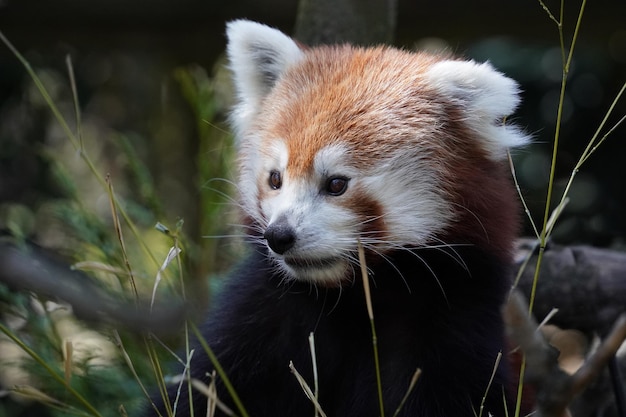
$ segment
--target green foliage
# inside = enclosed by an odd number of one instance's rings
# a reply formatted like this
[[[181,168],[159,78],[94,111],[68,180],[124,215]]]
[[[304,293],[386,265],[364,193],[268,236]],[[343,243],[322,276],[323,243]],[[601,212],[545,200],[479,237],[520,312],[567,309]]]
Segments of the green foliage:
[[[226,267],[228,257],[218,256],[220,239],[204,239],[196,230],[186,233],[183,220],[167,213],[168,195],[159,189],[154,173],[160,171],[159,161],[149,157],[149,139],[142,134],[85,123],[80,111],[72,66],[68,58],[70,86],[48,86],[15,49],[15,54],[23,63],[53,116],[49,129],[54,133],[57,123],[65,137],[39,148],[39,155],[49,166],[49,176],[46,180],[55,190],[55,198],[38,198],[31,206],[13,203],[0,206],[0,225],[10,233],[2,241],[27,247],[31,238],[53,249],[87,274],[84,278],[118,300],[127,300],[131,309],[136,288],[139,299],[150,300],[157,275],[166,283],[156,289],[155,308],[159,309],[162,300],[185,295],[183,278],[195,278],[194,288],[207,287],[206,278]],[[124,330],[124,323],[99,326],[99,331],[92,330],[73,316],[66,305],[53,303],[36,295],[13,291],[0,284],[0,368],[3,374],[13,374],[13,379],[4,380],[9,394],[18,401],[0,401],[0,416],[13,416],[39,409],[35,404],[42,403],[50,416],[85,415],[117,416],[137,415],[140,406],[145,408],[146,394],[157,384],[164,384],[161,364],[173,361],[156,343]],[[223,111],[214,93],[215,81],[200,68],[178,68],[173,75],[181,96],[195,118],[195,167],[198,173],[192,188],[203,188],[198,209],[201,214],[200,230],[211,235],[230,234],[227,222],[210,223],[206,218],[228,218],[228,204],[219,203],[232,193],[228,170],[233,154],[230,134],[214,124]],[[69,107],[60,91],[72,87],[76,130],[70,129],[72,116],[64,111]],[[183,253],[163,263],[170,247],[183,247]],[[169,228],[161,226],[155,229],[156,223],[173,225]],[[206,289],[195,293],[207,295]],[[109,139],[103,143],[99,135]],[[213,183],[212,178],[225,179]]]
[[[195,117],[198,137],[197,165],[199,181],[197,185],[201,192],[199,196],[200,218],[200,229],[203,234],[198,248],[203,259],[200,265],[201,271],[223,271],[230,263],[239,249],[233,246],[230,236],[236,228],[232,223],[236,223],[236,215],[233,210],[228,210],[234,192],[232,167],[235,155],[235,151],[231,134],[224,128],[214,123],[223,110],[224,105],[218,95],[218,83],[224,83],[219,77],[224,70],[217,70],[216,78],[210,78],[204,69],[195,66],[190,68],[179,68],[174,75],[180,86],[181,90]],[[226,246],[225,239],[230,240]]]
[[[132,142],[142,141],[140,137],[129,137],[129,135],[120,134],[116,143],[121,153],[125,158],[127,162],[129,187],[135,191],[133,200],[128,201],[129,209],[140,222],[144,224],[154,223],[155,217],[162,218],[164,211],[161,202],[157,193],[155,182],[148,166],[142,161]]]

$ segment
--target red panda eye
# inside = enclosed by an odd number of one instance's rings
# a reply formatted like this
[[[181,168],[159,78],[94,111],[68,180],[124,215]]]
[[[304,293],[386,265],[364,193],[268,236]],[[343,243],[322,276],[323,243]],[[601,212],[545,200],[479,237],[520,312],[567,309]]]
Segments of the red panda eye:
[[[269,180],[268,182],[271,188],[275,190],[280,189],[282,185],[282,177],[279,171],[271,171],[270,173]]]
[[[328,179],[325,190],[329,195],[336,196],[342,195],[346,191],[349,179],[342,177],[333,177]]]

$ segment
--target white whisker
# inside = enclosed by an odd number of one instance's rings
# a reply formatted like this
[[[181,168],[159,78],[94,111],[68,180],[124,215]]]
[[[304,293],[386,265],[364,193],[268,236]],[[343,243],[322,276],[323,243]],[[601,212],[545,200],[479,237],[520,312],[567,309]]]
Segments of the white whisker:
[[[202,235],[201,238],[206,239],[218,239],[237,238],[244,238],[249,237],[245,234],[224,234],[222,235]]]
[[[464,269],[471,277],[471,274],[468,266],[462,257],[454,247],[455,246],[473,246],[469,244],[462,245],[464,244],[457,244],[455,245],[447,244],[439,238],[433,238],[437,240],[443,244],[439,245],[429,245],[428,248],[436,249],[448,255]]]
[[[486,239],[488,243],[489,241],[489,236],[485,227],[483,223],[479,217],[471,210],[463,205],[453,202],[450,203],[453,205],[459,207],[466,211],[474,217],[479,225],[482,229]]]

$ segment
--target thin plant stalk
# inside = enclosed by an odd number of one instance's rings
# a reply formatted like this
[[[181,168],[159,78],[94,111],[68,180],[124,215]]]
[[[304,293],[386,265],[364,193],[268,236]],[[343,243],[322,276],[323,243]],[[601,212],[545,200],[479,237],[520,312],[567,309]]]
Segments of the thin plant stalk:
[[[482,417],[483,415],[484,409],[484,405],[488,394],[491,388],[494,379],[501,361],[502,357],[502,352],[498,352],[493,369],[493,370],[486,388],[485,393],[481,401],[478,417]]]
[[[313,394],[315,399],[318,400],[319,398],[319,385],[318,374],[316,353],[315,346],[314,334],[315,333],[311,332],[308,339],[309,340],[309,344],[311,355],[312,366],[313,372],[314,390]],[[314,417],[319,417],[319,411],[316,407]]]
[[[180,394],[184,383],[187,382],[188,394],[189,394],[188,398],[190,407],[190,415],[193,416],[194,414],[193,398],[191,394],[193,391],[192,389],[193,383],[190,372],[191,364],[191,360],[195,351],[191,350],[192,351],[187,352],[187,361],[184,365],[183,375],[187,375],[181,379],[178,385],[174,402],[173,410],[175,415],[178,408],[178,404],[180,399]],[[210,384],[214,385],[214,377]],[[209,395],[209,403],[211,398]]]
[[[78,144],[81,154],[84,153],[84,145],[82,131],[82,120],[78,97],[78,91],[76,85],[75,77],[72,62],[69,53],[66,57],[66,63],[70,80],[70,84],[72,92],[75,113],[76,125],[76,134],[78,138]]]
[[[568,194],[575,177],[582,166],[588,159],[617,127],[626,120],[626,114],[598,140],[598,138],[605,125],[617,104],[626,90],[626,82],[625,82],[609,107],[603,119],[596,130],[593,136],[587,145],[576,164],[571,173],[558,206],[562,205]],[[554,225],[554,222],[549,229],[550,233]]]
[[[293,373],[308,399],[311,401],[314,406],[316,415],[320,415],[322,417],[327,417],[317,399],[317,396],[313,392],[302,375],[298,372],[294,365],[292,361],[289,362],[289,367],[292,373]]]
[[[129,276],[129,280],[133,292],[135,303],[139,301],[139,296],[134,277],[134,273],[129,260],[125,244],[121,225],[118,214],[117,207],[115,203],[115,194],[114,194],[112,181],[109,175],[107,175],[106,180],[112,218],[114,227],[120,246],[125,266]]]
[[[208,386],[200,380],[196,379],[192,379],[192,385],[194,389],[203,394],[207,397],[207,417],[211,416],[215,409],[219,408],[222,413],[227,416],[236,416],[236,414],[218,398],[217,393],[215,386],[216,381],[216,374],[214,370],[210,376],[211,381]]]
[[[564,39],[563,23],[564,17],[564,5],[565,1],[561,0],[559,17],[557,20],[542,0],[538,0],[540,5],[557,25],[563,65],[560,91],[557,112],[552,155],[546,200],[542,227],[539,237],[539,249],[530,293],[528,314],[532,314],[534,303],[536,297],[537,285],[547,240],[549,233],[548,225],[551,211],[551,201],[554,187],[554,183],[562,120],[565,94],[569,72],[574,50],[586,4],[586,0],[582,0],[575,29],[572,37],[572,41],[567,54]],[[525,355],[523,355],[519,373],[518,388],[515,410],[515,417],[519,417],[521,412],[521,406],[523,385],[523,381],[525,373],[526,361]]]
[[[516,189],[524,208],[525,213],[533,229],[535,235],[538,240],[540,236],[539,232],[533,219],[529,208],[522,193],[517,177],[515,168],[511,154],[512,153],[507,149],[507,156],[511,173],[513,178]]]
[[[73,352],[73,344],[71,340],[66,340],[64,346],[63,354],[64,358],[63,363],[64,361],[64,373],[66,384],[70,386],[72,374]]]
[[[521,414],[521,402],[523,394],[524,383],[526,366],[527,361],[526,360],[526,355],[522,353],[521,357],[521,361],[520,365],[516,396],[516,400],[514,416],[519,417]]]
[[[548,236],[548,222],[551,212],[551,207],[550,203],[552,198],[554,187],[556,167],[556,162],[558,153],[566,88],[572,59],[574,50],[586,4],[586,0],[582,0],[575,29],[570,47],[566,57],[565,50],[563,28],[564,0],[561,0],[560,15],[558,23],[559,36],[561,45],[562,56],[564,60],[562,71],[561,85],[558,104],[552,156],[543,222],[540,238],[539,252],[529,300],[529,315],[533,310],[539,274]],[[542,2],[544,9],[548,10]]]
[[[238,395],[226,373],[219,362],[215,354],[206,341],[195,324],[191,323],[191,328],[196,337],[205,351],[227,390],[236,406],[242,417],[250,417],[246,410]]]
[[[393,415],[393,417],[397,417],[400,413],[405,404],[416,385],[418,380],[421,375],[422,371],[421,368],[417,368],[410,381],[409,386],[399,405]]]
[[[179,240],[178,236],[182,226],[182,220],[177,226],[177,232],[174,238],[174,247],[179,251],[176,257],[179,274],[179,279],[182,297],[185,302],[187,301],[183,274],[183,268],[180,253]],[[184,333],[185,351],[187,363],[190,363],[191,357],[190,339],[188,322],[185,320],[184,329]],[[190,416],[194,417],[193,396],[191,376],[191,368],[189,365],[186,369],[186,373],[188,374],[188,399],[190,406]]]
[[[181,252],[179,236],[184,223],[181,219],[176,226],[176,230],[173,234],[165,225],[158,223],[155,228],[173,239],[173,244],[163,264],[157,273],[151,299],[151,309],[155,300],[157,286],[160,280],[160,276],[171,262],[174,259],[176,259],[178,270],[178,275],[181,294],[183,301],[187,301],[183,273],[182,261],[180,255]],[[190,347],[189,327],[187,321],[184,322],[184,333],[185,353],[186,357],[184,362],[164,344],[157,339],[176,359],[185,365],[184,372],[188,377],[181,380],[181,386],[186,380],[188,391],[188,399],[190,406],[190,417],[195,415],[193,404],[193,383],[190,372],[190,364],[193,351]],[[180,390],[180,386],[175,399],[174,407],[174,411],[179,400]],[[169,403],[168,398],[163,396],[164,402]],[[166,392],[163,390],[162,395]]]
[[[119,218],[117,209],[118,207],[115,203],[115,195],[110,177],[107,174],[106,179],[107,188],[112,215],[114,228],[117,236],[124,261],[129,276],[129,280],[133,292],[135,304],[139,301],[139,295],[134,278],[134,274],[127,252],[121,225]],[[167,390],[162,371],[154,345],[147,340],[145,340],[149,358],[158,381],[157,383],[160,392],[164,399],[167,399]],[[163,401],[166,405],[166,409],[169,415],[173,415],[171,408],[168,401]],[[122,346],[121,341],[118,336],[119,346]]]
[[[149,399],[150,398],[150,394],[142,382],[135,368],[131,358],[124,346],[124,345],[118,332],[114,330],[114,341],[121,353],[124,360],[126,364],[130,370],[136,382],[137,382],[145,397]]]
[[[374,355],[376,380],[379,406],[380,410],[380,416],[384,417],[385,413],[384,410],[384,406],[381,375],[380,368],[377,339],[372,302],[366,263],[365,258],[364,249],[359,239],[357,239],[358,254],[362,277],[369,320],[370,321],[372,336],[372,343]]]
[[[174,415],[170,402],[168,398],[167,387],[162,367],[157,355],[153,340],[151,335],[144,336],[144,342],[148,356],[155,378],[160,395],[166,408],[166,415],[170,417]],[[147,399],[151,399],[149,395]]]
[[[112,213],[113,223],[120,246],[125,266],[129,275],[129,280],[133,292],[135,303],[140,299],[134,278],[134,273],[129,260],[124,239],[115,201],[115,194],[114,194],[112,182],[108,174],[106,177],[107,190],[109,195],[109,200]],[[159,381],[158,384],[161,394],[167,396],[167,390],[158,358],[156,352],[152,343],[146,343],[150,360]],[[164,401],[167,405],[166,409],[170,415],[173,415],[169,406],[169,401]]]
[[[77,408],[51,397],[35,388],[31,386],[18,385],[12,388],[11,391],[19,395],[29,401],[34,401],[43,404],[47,407],[58,411],[67,416],[72,415],[84,417],[91,416],[92,414]]]
[[[183,220],[179,220],[176,225],[176,231],[172,232],[164,225],[158,222],[155,228],[173,239],[173,244],[163,264],[157,273],[153,289],[151,300],[151,308],[153,307],[158,284],[161,279],[161,275],[174,258],[177,263],[181,295],[183,301],[187,301],[184,281],[182,260],[180,256],[181,250],[179,237],[184,223]],[[193,351],[190,347],[189,327],[186,320],[184,326],[185,361],[182,363],[185,365],[184,372],[188,377],[181,380],[179,388],[177,392],[174,404],[174,412],[178,403],[182,384],[186,382],[188,390],[187,391],[190,408],[190,417],[194,417],[195,413],[193,403],[193,383],[190,372],[190,364]],[[183,362],[177,355],[170,351],[170,353],[179,361]],[[169,401],[167,397],[163,396],[164,402],[168,403]],[[169,351],[165,344],[161,343],[165,348]],[[164,394],[165,390],[161,393]]]

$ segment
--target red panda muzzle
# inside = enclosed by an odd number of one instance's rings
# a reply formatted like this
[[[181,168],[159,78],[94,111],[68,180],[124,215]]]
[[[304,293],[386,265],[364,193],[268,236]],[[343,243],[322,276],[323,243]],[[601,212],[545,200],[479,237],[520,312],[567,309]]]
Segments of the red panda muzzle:
[[[283,217],[274,222],[268,226],[264,233],[264,237],[267,241],[269,247],[278,254],[283,254],[293,247],[296,241],[296,237],[295,232],[292,227],[288,224],[287,220]]]

